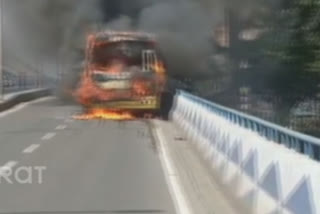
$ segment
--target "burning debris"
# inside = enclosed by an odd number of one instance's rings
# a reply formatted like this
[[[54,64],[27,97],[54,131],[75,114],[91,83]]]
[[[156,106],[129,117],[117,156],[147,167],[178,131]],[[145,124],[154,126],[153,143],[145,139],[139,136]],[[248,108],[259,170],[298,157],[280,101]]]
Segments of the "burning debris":
[[[74,116],[73,118],[77,120],[92,120],[96,119],[109,120],[132,120],[136,118],[130,113],[128,112],[111,111],[106,109],[101,109],[97,108],[99,109],[91,109],[87,112],[89,113]]]

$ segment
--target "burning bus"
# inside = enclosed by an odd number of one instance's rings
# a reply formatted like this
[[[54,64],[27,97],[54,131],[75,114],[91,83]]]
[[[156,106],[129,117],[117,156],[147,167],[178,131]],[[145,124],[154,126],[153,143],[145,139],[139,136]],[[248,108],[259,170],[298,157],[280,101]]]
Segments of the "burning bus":
[[[166,81],[166,67],[154,36],[145,33],[133,32],[99,32],[89,36],[87,40],[85,70],[82,75],[79,85],[75,93],[77,101],[87,109],[104,109],[112,111],[148,112],[153,113],[158,111],[161,105],[161,98],[165,89]]]

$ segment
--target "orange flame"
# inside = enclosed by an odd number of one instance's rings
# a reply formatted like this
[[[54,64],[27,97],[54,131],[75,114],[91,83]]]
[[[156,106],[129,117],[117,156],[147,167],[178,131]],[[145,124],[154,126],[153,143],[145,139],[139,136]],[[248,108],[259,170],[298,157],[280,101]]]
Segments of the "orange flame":
[[[138,80],[134,80],[132,86],[133,91],[134,95],[141,96],[146,96],[152,94],[151,87],[150,89],[150,84],[149,82],[142,79],[136,79]]]
[[[122,63],[120,62],[122,61],[115,60],[111,63],[112,64],[103,70],[107,73],[113,73],[113,74],[117,73],[121,73],[121,71],[123,71],[125,67],[126,66]]]
[[[84,105],[88,105],[93,101],[91,100],[95,99],[103,101],[108,101],[117,98],[127,98],[131,96],[131,93],[128,91],[120,91],[116,92],[112,89],[108,90],[102,89],[97,86],[94,82],[94,81],[91,77],[92,71],[93,69],[88,72],[84,72],[81,78],[80,84],[79,86],[73,94],[77,101],[82,104]],[[119,62],[115,61],[114,64],[113,64],[104,70],[101,69],[102,72],[111,73],[120,73],[124,69],[124,65]]]
[[[154,69],[157,74],[165,74],[166,70],[164,65],[163,62],[156,62],[153,66]]]
[[[95,119],[112,120],[133,120],[135,117],[131,114],[128,112],[122,112],[112,111],[105,109],[98,108],[94,109],[90,109],[88,113],[74,116],[73,118],[79,120],[91,120]]]
[[[99,70],[99,72],[103,72],[113,74],[120,74],[125,68],[125,64],[120,60],[115,60],[107,67],[97,67],[96,65],[92,65],[86,68],[87,70],[82,75],[79,86],[74,92],[73,95],[80,104],[87,106],[89,106],[96,101],[107,102],[116,99],[139,99],[140,97],[149,96],[160,93],[164,88],[166,80],[166,74],[165,76],[166,69],[164,64],[162,61],[158,61],[152,65],[153,69],[155,72],[155,78],[152,80],[139,77],[133,78],[130,83],[130,87],[128,90],[106,89],[100,88],[94,81],[91,76],[95,69]]]

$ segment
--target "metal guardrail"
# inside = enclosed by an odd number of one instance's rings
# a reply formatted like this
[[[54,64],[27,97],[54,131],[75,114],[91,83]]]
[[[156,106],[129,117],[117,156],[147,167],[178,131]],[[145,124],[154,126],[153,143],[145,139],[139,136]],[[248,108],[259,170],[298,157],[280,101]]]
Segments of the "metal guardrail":
[[[233,123],[257,133],[262,136],[269,140],[283,145],[298,152],[306,155],[313,159],[320,161],[320,139],[297,132],[272,123],[243,113],[223,106],[206,100],[202,98],[195,96],[180,90],[176,92],[179,95],[187,98],[194,101],[205,108],[214,113]]]
[[[4,94],[21,91],[32,89],[41,88],[48,84],[48,82],[45,76],[41,76],[37,73],[27,73],[17,72],[3,71],[2,75],[2,86],[0,85]]]
[[[26,90],[6,95],[4,99],[0,102],[0,112],[7,110],[18,104],[23,102],[27,102],[41,97],[48,96],[52,94],[52,90],[49,88],[43,88],[39,89],[36,89]]]

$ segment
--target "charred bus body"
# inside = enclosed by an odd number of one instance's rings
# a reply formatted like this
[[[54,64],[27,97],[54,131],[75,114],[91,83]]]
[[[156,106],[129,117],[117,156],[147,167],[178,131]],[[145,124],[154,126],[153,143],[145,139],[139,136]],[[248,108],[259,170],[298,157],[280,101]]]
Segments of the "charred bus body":
[[[81,79],[79,86],[76,92],[77,101],[87,108],[104,108],[112,110],[120,110],[157,112],[160,108],[162,95],[165,89],[166,81],[166,67],[162,56],[157,46],[156,41],[153,36],[144,33],[110,32],[101,32],[89,36],[87,40],[86,57],[86,67]]]

